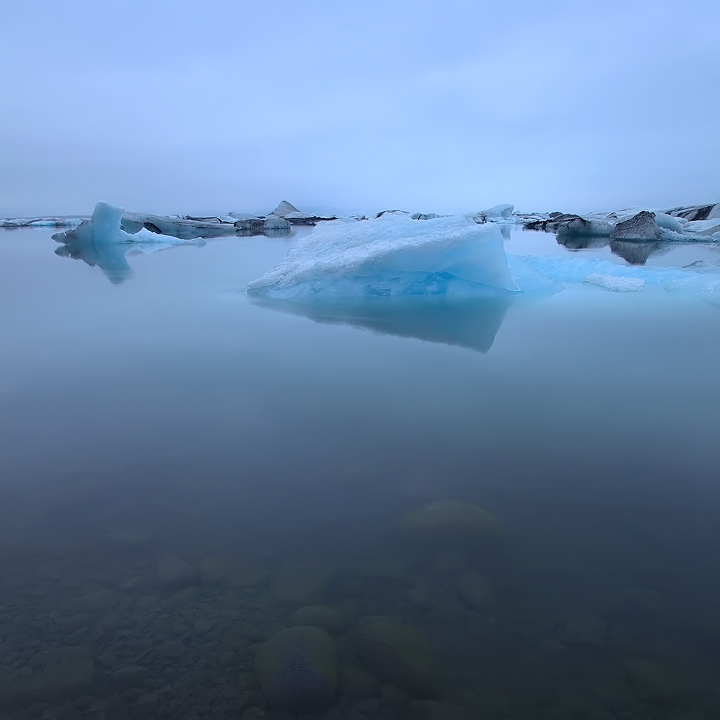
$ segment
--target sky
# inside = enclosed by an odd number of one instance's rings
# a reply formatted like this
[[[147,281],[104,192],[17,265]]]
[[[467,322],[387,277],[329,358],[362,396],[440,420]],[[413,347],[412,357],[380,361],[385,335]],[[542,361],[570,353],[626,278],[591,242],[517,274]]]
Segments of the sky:
[[[283,198],[308,212],[347,214],[395,208],[426,212],[470,212],[507,202],[520,211],[597,211],[642,206],[658,208],[720,201],[720,57],[717,38],[720,4],[715,0],[580,3],[568,0],[485,2],[458,0],[313,1],[179,0],[0,0],[2,39],[0,51],[0,216],[87,214],[102,199],[132,210],[160,213],[269,212]]]

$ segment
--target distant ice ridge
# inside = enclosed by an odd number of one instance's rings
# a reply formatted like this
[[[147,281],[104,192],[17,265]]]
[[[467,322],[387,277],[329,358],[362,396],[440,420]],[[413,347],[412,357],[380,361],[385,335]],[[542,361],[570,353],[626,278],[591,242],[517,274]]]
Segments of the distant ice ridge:
[[[490,224],[480,225],[473,217],[456,216],[415,220],[405,214],[387,213],[373,220],[329,222],[315,229],[312,234],[299,240],[289,252],[286,261],[248,285],[248,293],[276,300],[319,300],[422,296],[477,297],[518,292],[509,269],[500,228]]]

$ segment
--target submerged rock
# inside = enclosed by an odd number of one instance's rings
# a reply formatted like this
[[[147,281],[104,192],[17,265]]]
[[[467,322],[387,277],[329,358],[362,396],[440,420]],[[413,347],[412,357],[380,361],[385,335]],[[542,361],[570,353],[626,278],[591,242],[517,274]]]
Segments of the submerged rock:
[[[158,584],[162,587],[167,588],[180,588],[189,585],[195,584],[197,580],[197,575],[194,569],[186,562],[169,552],[165,552],[158,556],[156,568]]]
[[[488,608],[492,605],[494,597],[493,587],[485,577],[474,571],[467,571],[460,576],[455,585],[458,595],[470,605],[477,610],[484,610]]]
[[[616,223],[611,234],[611,239],[624,240],[658,240],[660,236],[659,228],[656,222],[654,213],[643,210],[627,220]]]
[[[229,569],[226,562],[220,558],[212,557],[207,557],[202,562],[200,566],[200,577],[202,586],[212,586],[222,584],[227,578],[229,573]]]
[[[476,716],[470,709],[464,707],[437,702],[429,700],[417,700],[411,702],[409,708],[409,720],[475,720]]]
[[[339,633],[345,628],[346,624],[345,620],[340,612],[333,607],[322,605],[310,605],[299,608],[293,615],[293,624],[300,626],[311,626],[320,628],[332,634]]]
[[[608,634],[607,624],[599,616],[587,611],[579,611],[571,613],[566,619],[566,622],[561,639],[569,643],[577,643],[602,646],[606,643]]]
[[[450,500],[443,500],[428,503],[412,509],[403,516],[400,523],[402,532],[410,539],[432,543],[452,543],[495,539],[499,533],[499,524],[496,518],[481,506],[466,501]]]
[[[380,684],[377,678],[367,670],[356,665],[350,664],[343,666],[341,670],[340,691],[341,695],[346,695],[352,698],[372,697],[379,695]]]
[[[368,616],[360,619],[356,629],[357,648],[360,656],[372,672],[385,682],[391,683],[413,695],[421,697],[436,697],[440,692],[442,683],[438,664],[426,639],[418,630],[389,618],[381,616]]]
[[[0,668],[0,706],[17,703],[36,702],[58,698],[75,697],[91,687],[95,679],[95,664],[90,646],[80,645],[39,652],[33,658],[33,663],[42,669],[29,677],[18,674],[6,667]]]
[[[247,561],[233,566],[229,573],[229,581],[228,583],[230,588],[246,588],[259,585],[266,581],[271,573],[265,568],[252,562]]]
[[[688,690],[687,680],[668,666],[651,660],[631,658],[623,661],[623,666],[628,674],[630,682],[639,698],[656,701],[668,700],[686,694]]]
[[[331,578],[331,572],[328,567],[320,563],[291,563],[280,568],[274,573],[271,583],[271,591],[277,599],[288,604],[303,605],[319,599],[324,595]]]
[[[260,647],[255,657],[254,668],[256,678],[268,702],[276,708],[293,712],[313,712],[325,709],[332,700],[337,689],[339,676],[336,645],[331,636],[320,628],[300,626],[281,631],[272,637]]]

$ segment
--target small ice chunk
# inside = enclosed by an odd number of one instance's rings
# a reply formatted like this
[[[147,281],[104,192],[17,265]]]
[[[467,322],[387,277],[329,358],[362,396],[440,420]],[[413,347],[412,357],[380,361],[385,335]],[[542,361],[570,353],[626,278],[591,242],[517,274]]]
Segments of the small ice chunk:
[[[484,216],[486,220],[511,219],[514,209],[514,205],[510,204],[499,204],[487,209],[479,212],[478,215]]]
[[[679,218],[660,212],[655,212],[655,221],[658,227],[678,233],[682,233],[687,220]]]
[[[354,298],[414,296],[479,297],[518,291],[509,270],[501,233],[496,226],[478,225],[473,219],[463,216],[453,216],[417,222],[407,214],[386,213],[375,220],[353,223],[335,221],[316,228],[313,233],[299,240],[289,252],[286,261],[247,286],[250,294],[278,300],[330,300]]]
[[[645,282],[643,278],[619,277],[605,274],[595,273],[585,277],[584,282],[602,287],[617,292],[635,292],[642,291],[645,286]]]

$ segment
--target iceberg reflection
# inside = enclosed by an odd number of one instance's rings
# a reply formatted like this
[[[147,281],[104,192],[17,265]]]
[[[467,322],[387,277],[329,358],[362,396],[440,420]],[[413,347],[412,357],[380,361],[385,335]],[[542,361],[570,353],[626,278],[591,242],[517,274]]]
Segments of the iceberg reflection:
[[[318,323],[347,325],[375,333],[420,339],[424,341],[458,346],[484,353],[490,350],[508,309],[515,297],[511,295],[467,299],[423,298],[394,299],[382,298],[331,303],[319,302],[274,302],[258,299],[252,299],[258,305],[306,317]]]
[[[138,251],[144,254],[149,254],[178,245],[193,245],[204,246],[206,242],[202,238],[181,239],[151,232],[144,228],[134,233],[126,232],[122,226],[123,209],[100,201],[96,206],[91,219],[82,222],[78,227],[53,235],[53,239],[62,244],[55,251],[57,255],[82,260],[92,267],[99,266],[113,284],[119,284],[132,277],[133,272],[125,256],[132,251]]]
[[[124,245],[96,243],[92,240],[78,238],[69,240],[55,249],[55,254],[59,256],[82,260],[91,267],[100,267],[108,279],[114,284],[119,284],[132,277],[133,271],[126,259],[126,254],[130,248]]]

